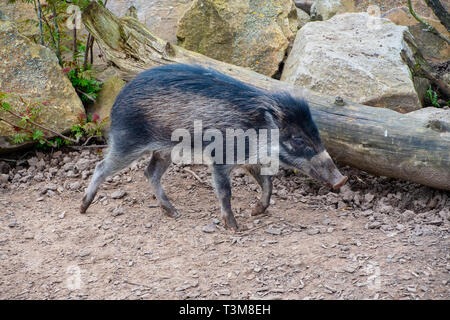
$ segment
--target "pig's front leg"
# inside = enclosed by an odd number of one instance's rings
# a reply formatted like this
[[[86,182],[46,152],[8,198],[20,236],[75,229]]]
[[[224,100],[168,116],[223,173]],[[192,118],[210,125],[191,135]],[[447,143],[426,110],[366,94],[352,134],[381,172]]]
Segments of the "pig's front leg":
[[[212,165],[212,178],[215,191],[220,203],[221,207],[221,216],[223,221],[226,228],[230,228],[235,231],[239,230],[237,224],[231,208],[231,185],[229,176],[232,166],[220,165]]]
[[[261,175],[261,167],[255,165],[253,166],[245,166],[245,168],[249,173],[255,180],[261,188],[261,199],[256,204],[252,211],[251,215],[254,216],[264,213],[270,204],[270,200],[272,192],[272,181],[270,175]]]

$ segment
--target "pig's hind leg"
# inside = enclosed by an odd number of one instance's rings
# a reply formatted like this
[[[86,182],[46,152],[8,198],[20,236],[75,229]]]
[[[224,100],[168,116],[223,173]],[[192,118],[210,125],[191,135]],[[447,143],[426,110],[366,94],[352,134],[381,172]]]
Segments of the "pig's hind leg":
[[[270,200],[272,192],[272,181],[270,175],[261,175],[261,166],[245,166],[245,168],[250,175],[254,178],[261,188],[261,199],[256,204],[252,211],[251,215],[254,216],[264,213],[270,204]]]
[[[170,152],[160,151],[154,151],[149,164],[144,173],[148,179],[150,184],[151,184],[161,208],[166,215],[173,217],[179,216],[179,214],[169,200],[163,188],[161,183],[161,179],[163,175],[171,163],[171,156]]]
[[[220,202],[221,208],[221,216],[223,221],[226,228],[231,228],[235,231],[239,230],[238,229],[237,223],[233,214],[231,206],[231,186],[230,179],[229,175],[232,167],[224,165],[212,165],[212,178],[216,194]]]

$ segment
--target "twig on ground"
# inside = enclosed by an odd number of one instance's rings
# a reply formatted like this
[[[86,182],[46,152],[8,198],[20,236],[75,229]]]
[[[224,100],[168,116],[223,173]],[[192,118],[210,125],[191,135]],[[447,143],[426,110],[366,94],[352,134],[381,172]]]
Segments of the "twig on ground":
[[[83,147],[87,145],[89,141],[93,139],[94,138],[99,137],[97,136],[92,136],[88,137],[88,138],[82,145]]]
[[[191,174],[196,179],[201,183],[205,183],[195,172],[187,168],[183,168],[183,170]]]
[[[96,149],[105,148],[109,146],[107,145],[90,145],[86,146],[82,145],[84,146],[68,146],[68,147],[76,150],[80,150],[90,148]]]
[[[145,287],[151,289],[153,289],[153,287],[148,285],[142,284],[131,282],[127,280],[124,280],[125,283],[136,286],[140,286]]]

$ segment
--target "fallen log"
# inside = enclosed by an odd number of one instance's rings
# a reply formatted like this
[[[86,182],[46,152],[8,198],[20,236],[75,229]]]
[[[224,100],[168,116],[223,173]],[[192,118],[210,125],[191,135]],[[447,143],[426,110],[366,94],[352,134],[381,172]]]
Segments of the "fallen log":
[[[288,90],[294,94],[303,95],[309,102],[313,117],[320,131],[323,142],[330,153],[339,163],[349,165],[377,175],[398,178],[437,188],[450,190],[450,132],[445,124],[440,125],[433,119],[433,124],[421,119],[381,108],[372,107],[320,94],[273,79],[244,68],[221,62],[171,44],[157,37],[137,20],[131,17],[118,18],[95,2],[91,3],[83,13],[83,20],[88,30],[96,39],[105,52],[107,60],[116,67],[125,80],[131,80],[137,73],[155,66],[171,63],[189,63],[211,67],[243,81],[265,90]]]

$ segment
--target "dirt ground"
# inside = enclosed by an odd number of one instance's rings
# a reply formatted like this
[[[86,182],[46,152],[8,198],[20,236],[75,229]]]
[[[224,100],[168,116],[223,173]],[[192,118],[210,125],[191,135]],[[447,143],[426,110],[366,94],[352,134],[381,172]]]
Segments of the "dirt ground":
[[[143,173],[148,159],[142,159],[103,184],[94,203],[84,216],[78,212],[82,195],[100,155],[93,151],[82,152],[30,153],[18,162],[0,161],[0,266],[0,299],[449,299],[450,252],[449,245],[450,193],[387,178],[377,178],[353,169],[341,168],[350,178],[348,186],[337,194],[299,174],[282,171],[275,177],[273,202],[266,215],[251,217],[250,212],[259,195],[258,186],[238,169],[233,174],[233,206],[237,222],[246,230],[236,233],[222,228],[218,219],[219,209],[206,167],[187,167],[171,166],[163,181],[167,194],[182,215],[175,220],[162,215]]]

